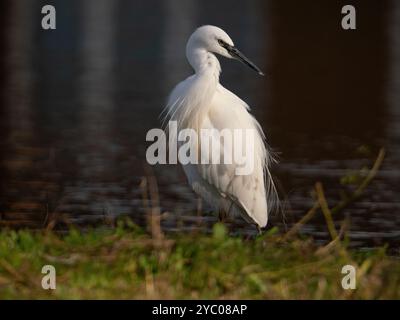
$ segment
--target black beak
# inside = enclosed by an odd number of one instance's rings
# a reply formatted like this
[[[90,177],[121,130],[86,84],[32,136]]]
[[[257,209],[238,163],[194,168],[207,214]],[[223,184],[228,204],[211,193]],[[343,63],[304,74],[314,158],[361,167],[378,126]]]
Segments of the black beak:
[[[263,76],[265,75],[256,65],[247,58],[244,54],[239,51],[236,47],[225,44],[224,46],[225,48],[232,57],[240,61],[244,64],[248,66],[259,74]]]

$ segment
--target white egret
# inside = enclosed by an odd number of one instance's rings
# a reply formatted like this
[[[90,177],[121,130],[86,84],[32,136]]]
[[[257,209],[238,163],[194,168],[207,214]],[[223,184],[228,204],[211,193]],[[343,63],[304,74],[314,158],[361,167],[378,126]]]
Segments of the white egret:
[[[189,38],[186,48],[186,57],[196,73],[177,85],[170,94],[167,106],[165,119],[176,121],[180,130],[187,128],[194,129],[198,135],[201,129],[219,130],[252,129],[256,133],[252,141],[253,148],[251,157],[245,161],[252,161],[253,171],[248,175],[237,175],[235,169],[240,165],[234,161],[230,164],[219,163],[201,164],[184,164],[183,168],[189,183],[195,192],[218,211],[221,219],[225,217],[241,216],[248,222],[254,224],[259,228],[266,226],[272,203],[278,200],[276,190],[269,169],[270,164],[273,159],[266,143],[264,134],[258,122],[249,112],[249,106],[242,100],[219,83],[219,78],[221,70],[220,64],[215,54],[239,60],[261,75],[262,71],[248,59],[237,49],[229,36],[221,29],[214,26],[207,25],[198,28]],[[244,149],[246,141],[234,141],[231,150],[226,150],[228,143],[217,138],[220,152],[233,152],[235,148]],[[200,137],[196,147],[198,151],[202,142]],[[200,152],[213,152],[207,149]]]

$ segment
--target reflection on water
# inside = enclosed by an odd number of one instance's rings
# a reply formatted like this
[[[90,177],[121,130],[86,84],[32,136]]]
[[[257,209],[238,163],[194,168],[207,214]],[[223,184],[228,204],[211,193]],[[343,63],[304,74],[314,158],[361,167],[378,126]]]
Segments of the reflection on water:
[[[238,63],[222,60],[222,82],[250,104],[266,131],[271,144],[280,152],[281,162],[274,168],[280,191],[287,200],[286,224],[294,223],[313,204],[309,192],[316,181],[323,181],[331,205],[340,198],[340,178],[350,171],[369,165],[379,147],[386,146],[388,153],[383,168],[363,198],[338,216],[338,222],[348,215],[351,219],[351,238],[354,245],[400,244],[399,188],[400,134],[400,45],[398,37],[400,30],[400,5],[395,1],[356,2],[358,31],[340,30],[340,6],[333,3],[329,6],[307,1],[296,7],[283,1],[249,1],[245,3],[226,1],[148,1],[138,4],[131,1],[95,0],[54,1],[57,11],[57,31],[40,30],[40,1],[9,1],[2,13],[1,51],[2,61],[0,127],[0,224],[40,228],[50,216],[81,225],[111,220],[120,215],[129,215],[140,223],[144,220],[140,183],[145,171],[145,135],[148,129],[160,126],[158,116],[172,87],[192,72],[185,60],[185,42],[195,27],[204,24],[216,24],[227,30],[241,49],[269,74],[265,79],[256,76]],[[171,212],[163,223],[168,229],[190,228],[199,223],[196,211],[198,203],[178,166],[160,166],[152,169],[158,180],[162,209]],[[304,230],[319,239],[328,238],[323,219],[317,217]],[[205,214],[201,222],[208,225],[217,220],[211,214]],[[280,215],[271,218],[271,225],[285,226]]]

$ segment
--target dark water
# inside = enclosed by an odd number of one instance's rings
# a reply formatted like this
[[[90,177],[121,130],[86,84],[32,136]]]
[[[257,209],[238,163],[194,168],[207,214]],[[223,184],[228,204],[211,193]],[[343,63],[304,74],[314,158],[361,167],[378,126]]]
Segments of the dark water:
[[[377,178],[366,190],[365,196],[335,217],[338,224],[347,216],[351,221],[350,238],[355,246],[368,246],[386,243],[397,246],[400,242],[400,3],[396,1],[352,1],[357,10],[357,31],[343,31],[340,25],[342,3],[306,1],[296,4],[290,1],[251,1],[240,3],[229,1],[141,1],[88,0],[82,1],[52,1],[57,11],[57,30],[45,31],[40,28],[42,1],[2,1],[1,26],[0,190],[0,225],[39,228],[51,217],[56,217],[60,228],[67,222],[82,225],[112,221],[116,216],[127,215],[142,224],[145,220],[141,183],[144,176],[154,174],[157,179],[162,211],[169,211],[162,223],[170,230],[190,229],[200,225],[207,227],[217,220],[211,213],[198,217],[198,201],[187,185],[179,166],[147,167],[145,159],[147,129],[161,126],[158,117],[168,93],[174,85],[191,73],[184,54],[186,39],[196,27],[203,24],[215,24],[226,30],[241,49],[269,74],[266,78],[259,77],[238,63],[221,59],[223,71],[221,82],[249,103],[266,132],[270,143],[280,155],[280,163],[273,168],[281,195],[285,202],[285,219],[280,215],[272,216],[270,226],[288,227],[302,216],[313,203],[310,193],[316,181],[323,182],[331,207],[340,199],[341,191],[352,189],[340,184],[341,177],[364,166],[370,167],[380,147],[386,147],[387,156]],[[320,215],[304,228],[304,232],[321,240],[328,237],[324,220]],[[240,230],[249,231],[243,224]]]

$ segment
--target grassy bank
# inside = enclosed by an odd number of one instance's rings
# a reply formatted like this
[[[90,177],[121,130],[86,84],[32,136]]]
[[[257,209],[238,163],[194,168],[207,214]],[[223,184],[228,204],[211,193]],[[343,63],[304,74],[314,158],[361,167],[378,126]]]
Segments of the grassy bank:
[[[0,298],[85,298],[121,298],[126,299],[143,298],[147,299],[160,298],[194,298],[297,299],[400,298],[400,260],[387,256],[383,248],[365,252],[346,250],[343,242],[320,248],[310,240],[297,238],[285,242],[275,230],[251,240],[228,236],[225,227],[219,223],[215,225],[212,234],[195,234],[154,238],[131,223],[120,223],[114,230],[94,229],[83,233],[73,229],[62,237],[51,232],[36,233],[25,231],[4,231],[0,233]],[[57,272],[57,290],[43,290],[41,286],[41,268],[47,264],[53,265]],[[355,266],[357,271],[357,290],[344,290],[341,285],[342,276],[341,269],[346,263]]]

